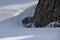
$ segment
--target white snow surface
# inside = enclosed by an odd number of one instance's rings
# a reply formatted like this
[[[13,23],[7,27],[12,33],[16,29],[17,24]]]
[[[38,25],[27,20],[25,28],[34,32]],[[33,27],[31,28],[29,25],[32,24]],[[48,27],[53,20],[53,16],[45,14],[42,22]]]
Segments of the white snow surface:
[[[0,40],[60,40],[59,36],[60,37],[60,28],[24,28],[21,22],[22,19],[26,17],[31,15],[31,13],[34,13],[34,10],[37,3],[38,1],[38,0],[0,0]],[[33,15],[33,14],[32,15]]]

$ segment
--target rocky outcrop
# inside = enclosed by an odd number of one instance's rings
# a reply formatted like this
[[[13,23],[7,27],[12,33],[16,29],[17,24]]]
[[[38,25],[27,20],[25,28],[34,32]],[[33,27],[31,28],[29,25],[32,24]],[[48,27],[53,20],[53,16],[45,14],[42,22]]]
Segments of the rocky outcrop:
[[[39,1],[36,7],[34,17],[34,26],[37,27],[44,27],[50,23],[52,22],[59,21],[60,21],[60,0],[39,0]]]

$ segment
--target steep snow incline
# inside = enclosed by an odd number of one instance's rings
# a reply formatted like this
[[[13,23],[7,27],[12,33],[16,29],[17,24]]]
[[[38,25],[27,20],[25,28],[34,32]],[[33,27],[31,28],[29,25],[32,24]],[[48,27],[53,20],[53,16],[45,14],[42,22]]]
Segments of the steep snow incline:
[[[25,0],[27,1],[21,0],[16,1],[18,0],[0,0],[0,21],[2,21],[14,16],[18,15],[17,11],[18,12],[21,13],[22,12],[26,9],[32,6],[38,2],[34,0]],[[6,17],[6,15],[7,15],[7,16]]]
[[[25,9],[21,14],[19,10],[17,13],[13,16],[15,17],[12,17],[3,21],[0,22],[0,26],[4,27],[4,25],[7,27],[22,27],[22,21],[21,23],[22,19],[23,19],[28,16],[32,13],[33,13],[36,5],[33,6],[26,9]],[[17,15],[18,14],[20,15]]]

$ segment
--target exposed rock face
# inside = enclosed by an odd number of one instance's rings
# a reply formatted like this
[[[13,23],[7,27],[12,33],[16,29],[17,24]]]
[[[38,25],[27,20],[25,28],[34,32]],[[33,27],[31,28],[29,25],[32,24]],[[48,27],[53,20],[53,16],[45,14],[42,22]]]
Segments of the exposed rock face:
[[[31,28],[33,20],[33,18],[31,17],[27,17],[22,20],[23,26],[25,26],[27,28]]]
[[[59,21],[60,21],[60,0],[39,0],[39,1],[36,7],[34,17],[33,15],[34,19],[34,26],[37,27],[43,27],[47,25],[52,22]]]

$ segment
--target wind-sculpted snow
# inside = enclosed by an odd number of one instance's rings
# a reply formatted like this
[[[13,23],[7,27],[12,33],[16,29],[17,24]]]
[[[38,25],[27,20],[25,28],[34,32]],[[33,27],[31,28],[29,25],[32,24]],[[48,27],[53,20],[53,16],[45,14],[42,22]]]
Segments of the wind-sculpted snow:
[[[26,9],[34,5],[34,4],[38,4],[37,3],[36,1],[32,2],[29,2],[29,4],[27,0],[27,2],[28,3],[22,4],[18,3],[20,4],[11,4],[10,6],[9,2],[8,5],[5,5],[2,3],[1,4],[5,6],[0,6],[0,21],[2,21],[14,16],[18,15],[24,11]],[[7,2],[5,1],[4,0],[5,4],[8,2],[7,0]],[[2,0],[0,2],[2,2],[4,1]],[[10,0],[10,1],[14,2],[14,1]],[[15,0],[16,1],[19,2],[19,1]],[[22,1],[20,0],[20,1],[21,3]],[[12,2],[10,2],[10,3],[11,3]],[[7,16],[6,17],[6,15],[7,15]]]

